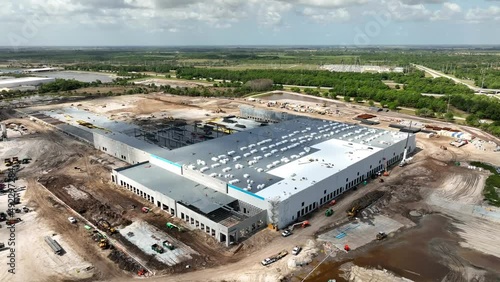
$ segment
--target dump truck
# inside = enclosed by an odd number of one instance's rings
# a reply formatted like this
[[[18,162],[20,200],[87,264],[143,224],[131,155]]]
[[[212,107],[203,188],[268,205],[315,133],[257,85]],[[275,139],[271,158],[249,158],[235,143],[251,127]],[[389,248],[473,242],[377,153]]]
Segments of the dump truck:
[[[174,245],[167,240],[166,240],[164,241],[163,242],[163,246],[168,249],[171,250],[175,249],[174,248]]]
[[[386,194],[382,191],[372,191],[364,196],[352,202],[350,206],[346,211],[349,218],[353,218],[362,210],[366,208],[382,197]]]
[[[282,251],[276,255],[269,257],[265,259],[260,263],[264,266],[265,266],[269,265],[279,260],[287,255],[289,253],[285,250],[283,251]]]
[[[11,159],[9,158],[5,158],[4,161],[5,166],[8,167],[12,166],[13,164]]]
[[[162,247],[159,245],[155,243],[155,245],[154,243],[151,247],[153,251],[154,250],[156,252],[161,254],[165,252],[164,251],[163,247]]]

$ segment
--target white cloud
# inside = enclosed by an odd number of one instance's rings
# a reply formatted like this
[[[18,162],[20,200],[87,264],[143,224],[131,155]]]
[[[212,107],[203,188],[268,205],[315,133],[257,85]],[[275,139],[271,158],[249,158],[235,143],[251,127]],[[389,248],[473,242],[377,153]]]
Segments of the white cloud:
[[[308,7],[303,10],[301,14],[312,19],[314,21],[318,23],[342,22],[349,20],[351,17],[349,12],[344,8],[335,9],[327,10],[323,10],[315,8],[310,8]]]
[[[487,8],[476,8],[468,10],[465,16],[466,20],[473,23],[477,23],[487,21],[500,21],[500,7],[496,6],[491,6]]]
[[[370,2],[374,2],[374,0],[278,0],[278,1],[291,4],[297,5],[301,5],[314,7],[331,8],[336,8],[352,6],[370,3]]]

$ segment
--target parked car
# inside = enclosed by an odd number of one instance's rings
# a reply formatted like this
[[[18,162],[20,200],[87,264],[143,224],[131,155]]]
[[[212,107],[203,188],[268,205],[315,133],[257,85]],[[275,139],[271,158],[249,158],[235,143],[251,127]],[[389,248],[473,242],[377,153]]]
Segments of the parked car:
[[[282,232],[282,236],[284,237],[288,237],[288,236],[292,235],[292,232],[290,230],[286,230]]]
[[[73,224],[77,223],[77,220],[73,217],[68,217],[68,220]]]
[[[297,255],[301,252],[302,248],[303,247],[297,246],[295,246],[292,251],[293,256],[294,255]]]

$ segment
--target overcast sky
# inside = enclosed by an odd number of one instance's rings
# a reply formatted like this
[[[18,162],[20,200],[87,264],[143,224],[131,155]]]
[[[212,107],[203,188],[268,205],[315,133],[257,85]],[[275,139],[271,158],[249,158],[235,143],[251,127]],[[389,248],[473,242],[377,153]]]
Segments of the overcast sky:
[[[500,44],[500,0],[266,0],[2,0],[0,6],[0,46],[46,46],[177,45],[394,45],[419,44]]]

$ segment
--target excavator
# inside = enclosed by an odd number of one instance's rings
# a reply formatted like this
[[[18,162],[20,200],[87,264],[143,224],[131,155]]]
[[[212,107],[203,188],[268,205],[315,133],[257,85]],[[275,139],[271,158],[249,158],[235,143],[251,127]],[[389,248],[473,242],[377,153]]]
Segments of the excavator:
[[[107,221],[104,219],[100,219],[98,222],[99,225],[111,234],[113,234],[117,232],[115,228],[111,226],[111,224]]]

